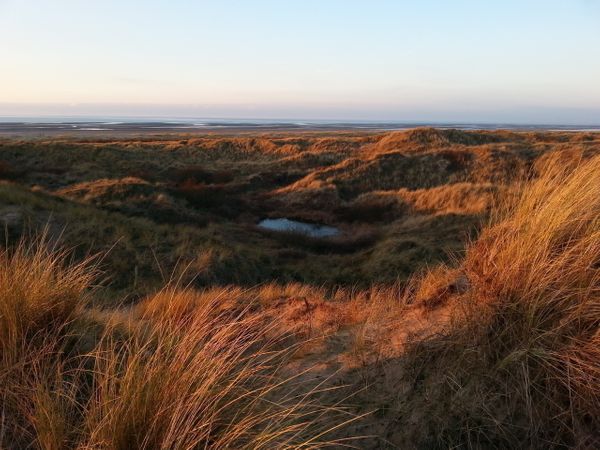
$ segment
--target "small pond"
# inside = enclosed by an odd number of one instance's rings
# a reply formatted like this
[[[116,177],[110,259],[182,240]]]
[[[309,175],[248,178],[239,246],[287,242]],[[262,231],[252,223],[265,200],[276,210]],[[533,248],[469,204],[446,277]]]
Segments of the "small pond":
[[[340,233],[337,228],[329,226],[302,222],[285,218],[278,218],[276,219],[265,219],[259,222],[258,226],[262,228],[274,231],[300,233],[311,237],[320,238],[334,236]]]

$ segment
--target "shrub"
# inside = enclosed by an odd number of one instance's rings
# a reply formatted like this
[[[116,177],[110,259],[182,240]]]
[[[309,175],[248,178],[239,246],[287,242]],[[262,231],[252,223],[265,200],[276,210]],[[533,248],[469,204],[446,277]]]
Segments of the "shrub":
[[[221,184],[231,182],[234,178],[233,173],[223,170],[210,171],[200,166],[189,166],[187,167],[181,168],[174,171],[171,178],[174,182],[179,183],[190,182],[212,184]]]
[[[13,180],[19,178],[22,174],[22,173],[16,170],[12,165],[5,161],[0,161],[0,179],[9,180]]]
[[[186,199],[189,204],[195,207],[212,207],[222,205],[228,193],[227,187],[223,185],[211,185],[203,183],[199,183],[191,180],[186,180],[174,189],[175,194]]]

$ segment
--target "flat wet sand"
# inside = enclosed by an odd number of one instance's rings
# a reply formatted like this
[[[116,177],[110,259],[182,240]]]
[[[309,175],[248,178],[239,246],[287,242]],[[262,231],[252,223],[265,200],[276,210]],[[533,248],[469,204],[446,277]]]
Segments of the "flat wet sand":
[[[151,121],[120,121],[116,120],[90,121],[48,120],[46,121],[14,121],[8,120],[0,121],[0,136],[11,137],[80,136],[103,137],[129,137],[155,135],[192,134],[214,134],[225,135],[288,132],[378,132],[409,129],[419,127],[451,128],[465,130],[496,130],[505,129],[517,131],[590,131],[600,132],[600,125],[576,126],[548,125],[492,124],[470,124],[379,122],[346,122],[324,121],[305,122],[293,121],[233,121]]]

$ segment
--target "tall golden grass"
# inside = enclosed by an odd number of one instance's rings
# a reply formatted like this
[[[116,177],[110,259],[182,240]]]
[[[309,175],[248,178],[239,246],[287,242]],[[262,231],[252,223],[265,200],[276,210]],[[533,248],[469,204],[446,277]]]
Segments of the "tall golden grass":
[[[345,351],[365,375],[384,358],[400,356],[400,370],[391,372],[393,389],[408,374],[410,387],[400,398],[398,425],[407,448],[600,448],[600,156],[574,166],[555,161],[519,194],[506,189],[511,198],[495,212],[494,221],[467,250],[463,261],[451,267],[441,266],[403,286],[373,286],[371,291],[321,288],[299,283],[282,286],[270,283],[252,289],[215,287],[199,291],[169,287],[131,307],[100,311],[90,307],[95,269],[88,263],[68,264],[68,256],[42,242],[0,252],[0,448],[83,449],[174,448],[241,449],[319,448],[356,441],[328,442],[328,432],[344,425],[346,418],[336,409],[319,406],[320,387],[285,373],[290,352],[288,333],[307,336],[311,345],[321,338],[335,363]],[[399,217],[409,203],[415,209],[480,213],[494,200],[496,189],[486,184],[463,184],[420,191],[379,192],[347,202],[356,209],[345,210],[349,222],[396,204]],[[218,270],[250,272],[242,254],[224,262]],[[196,261],[196,273],[206,269],[221,255],[211,248]],[[362,248],[359,241],[325,246],[327,257],[346,248]],[[408,337],[411,320],[420,320],[432,331],[415,333]],[[397,400],[381,385],[386,408]],[[124,257],[117,268],[123,277],[130,262]],[[394,333],[407,334],[406,342],[392,339]],[[436,323],[427,315],[440,308]],[[214,283],[220,278],[209,273],[205,279]],[[339,342],[324,340],[334,333]],[[252,150],[231,149],[243,155]]]
[[[431,402],[446,405],[445,412],[431,414],[430,443],[437,445],[460,445],[471,448],[486,446],[497,448],[594,448],[600,444],[600,273],[600,157],[595,157],[573,169],[551,163],[539,178],[523,190],[516,202],[504,205],[497,212],[497,224],[487,229],[468,251],[458,273],[469,282],[465,292],[455,296],[456,310],[454,323],[444,336],[417,345],[412,352],[413,363],[428,375],[423,385]]]
[[[94,272],[84,264],[73,266],[65,263],[65,254],[50,251],[42,244],[31,247],[22,244],[14,251],[0,253],[0,448],[80,449],[193,449],[197,448],[220,449],[322,448],[329,445],[324,438],[336,412],[319,406],[316,401],[316,388],[300,389],[301,381],[278,373],[289,354],[277,335],[267,336],[270,331],[261,317],[244,308],[232,311],[221,308],[222,295],[204,296],[192,291],[169,289],[147,299],[135,311],[99,314],[87,309],[84,304]]]
[[[4,250],[0,254],[0,359],[3,368],[17,363],[28,356],[33,350],[58,343],[65,337],[67,324],[80,313],[85,292],[94,276],[94,272],[84,263],[73,265],[66,271],[62,266],[66,255],[61,251],[56,252],[43,245],[27,246],[21,243],[10,253]]]

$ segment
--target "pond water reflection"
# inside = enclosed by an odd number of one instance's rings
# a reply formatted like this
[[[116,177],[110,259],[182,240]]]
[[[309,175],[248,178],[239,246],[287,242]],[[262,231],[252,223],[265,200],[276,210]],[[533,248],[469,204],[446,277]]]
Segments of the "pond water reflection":
[[[274,231],[289,232],[300,233],[312,237],[320,238],[334,236],[339,234],[339,230],[334,227],[297,221],[285,218],[279,218],[275,219],[265,219],[259,222],[258,226],[262,228]]]

